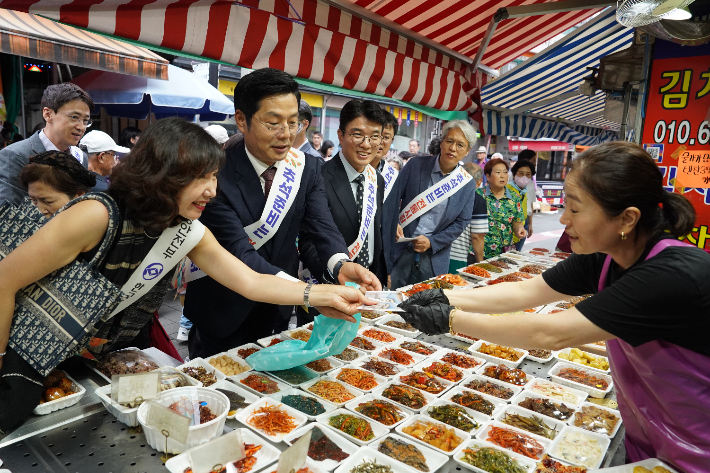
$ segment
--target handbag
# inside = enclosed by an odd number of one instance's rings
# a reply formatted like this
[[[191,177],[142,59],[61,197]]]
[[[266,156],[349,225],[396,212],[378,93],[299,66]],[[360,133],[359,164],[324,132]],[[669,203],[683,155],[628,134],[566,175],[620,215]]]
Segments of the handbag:
[[[75,199],[70,204],[89,199],[96,200],[105,205],[109,214],[109,224],[105,235],[97,251],[89,261],[76,260],[18,291],[15,297],[15,305],[8,346],[41,375],[45,376],[66,358],[81,351],[89,342],[99,326],[109,320],[114,309],[124,297],[120,289],[97,271],[115,238],[118,230],[119,210],[112,198],[102,194],[89,194]],[[43,223],[44,217],[26,198],[18,207],[7,203],[0,205],[0,259],[5,257],[39,229]]]

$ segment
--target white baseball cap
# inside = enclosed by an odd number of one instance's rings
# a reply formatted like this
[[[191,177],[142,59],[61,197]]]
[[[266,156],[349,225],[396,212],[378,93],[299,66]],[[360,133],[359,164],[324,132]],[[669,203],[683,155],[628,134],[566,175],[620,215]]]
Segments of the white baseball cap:
[[[88,154],[90,154],[108,151],[112,151],[124,154],[129,153],[131,149],[117,145],[113,139],[106,133],[98,130],[88,132],[81,140],[79,144],[86,146]]]
[[[229,138],[227,130],[223,127],[219,125],[211,125],[205,128],[205,130],[208,133],[221,145],[225,143]]]
[[[480,146],[477,151],[477,153],[487,153],[487,151],[485,147],[484,146]]]

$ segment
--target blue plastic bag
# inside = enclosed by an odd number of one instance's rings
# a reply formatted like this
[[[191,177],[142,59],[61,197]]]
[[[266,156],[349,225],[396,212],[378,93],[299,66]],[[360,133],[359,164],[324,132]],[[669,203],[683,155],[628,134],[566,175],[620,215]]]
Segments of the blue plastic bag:
[[[300,340],[287,340],[271,347],[265,348],[247,357],[246,362],[257,371],[274,371],[287,369],[306,364],[316,360],[342,353],[357,335],[362,315],[358,313],[354,315],[356,322],[352,323],[344,320],[329,318],[319,314],[314,320],[314,327],[310,338],[307,343]]]

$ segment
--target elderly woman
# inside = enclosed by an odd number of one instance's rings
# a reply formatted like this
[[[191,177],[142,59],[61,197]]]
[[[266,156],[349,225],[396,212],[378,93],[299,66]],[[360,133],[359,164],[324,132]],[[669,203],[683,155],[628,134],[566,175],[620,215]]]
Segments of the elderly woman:
[[[29,158],[29,164],[25,165],[21,171],[19,177],[20,182],[28,191],[30,200],[46,218],[49,218],[70,201],[90,191],[96,184],[96,178],[91,172],[87,170],[72,156],[66,153],[58,151],[48,151]]]
[[[484,171],[488,181],[485,187],[476,190],[486,201],[488,213],[489,232],[484,236],[484,258],[487,259],[514,249],[513,238],[524,239],[527,235],[524,225],[526,215],[519,195],[507,189],[509,167],[505,161],[499,158],[493,158],[485,164]]]
[[[399,220],[404,236],[413,240],[396,244],[394,252],[395,263],[391,273],[392,288],[397,288],[448,272],[451,245],[469,223],[473,212],[475,182],[460,163],[470,150],[477,138],[474,128],[466,121],[457,120],[446,123],[442,132],[441,154],[437,156],[413,156],[402,169],[398,178],[399,184],[398,195],[390,196],[400,203]]]

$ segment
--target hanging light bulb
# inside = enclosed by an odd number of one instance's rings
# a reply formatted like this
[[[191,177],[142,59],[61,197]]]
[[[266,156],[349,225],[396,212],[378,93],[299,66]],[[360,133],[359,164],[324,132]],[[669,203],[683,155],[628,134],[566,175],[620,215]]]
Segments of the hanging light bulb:
[[[676,8],[672,10],[661,18],[665,20],[684,20],[691,19],[692,15],[688,7],[683,7],[679,8]]]

